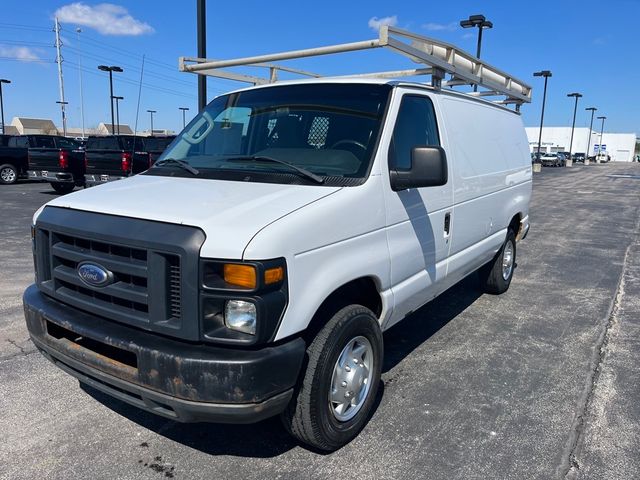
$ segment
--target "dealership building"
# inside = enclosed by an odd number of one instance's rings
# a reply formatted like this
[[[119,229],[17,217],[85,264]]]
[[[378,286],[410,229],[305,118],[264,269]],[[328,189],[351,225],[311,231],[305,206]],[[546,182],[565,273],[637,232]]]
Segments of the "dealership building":
[[[601,146],[601,150],[611,156],[611,161],[626,162],[632,162],[636,153],[636,133],[610,133],[606,132],[601,136],[600,131],[591,130],[587,128],[575,128],[574,133],[572,153],[585,153],[589,144],[589,156],[597,154]],[[571,137],[571,127],[543,127],[540,151],[545,153],[556,152],[569,152]],[[538,150],[539,127],[527,127],[526,129],[531,153]]]

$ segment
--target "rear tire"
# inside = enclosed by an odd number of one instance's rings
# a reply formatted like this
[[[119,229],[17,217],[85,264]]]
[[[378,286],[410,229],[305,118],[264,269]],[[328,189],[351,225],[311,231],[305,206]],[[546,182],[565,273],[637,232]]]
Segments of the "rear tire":
[[[287,431],[303,443],[324,451],[336,450],[354,439],[367,422],[376,397],[380,379],[383,356],[383,340],[378,320],[370,310],[360,305],[350,305],[338,311],[320,331],[307,349],[307,367],[288,407],[280,416]]]
[[[0,166],[0,184],[4,184],[6,185],[16,183],[18,178],[18,173],[16,167],[10,164],[4,164]]]
[[[507,291],[511,282],[516,264],[516,248],[515,233],[509,228],[505,241],[493,260],[480,269],[481,284],[484,291],[491,294],[501,294]]]
[[[76,186],[72,183],[66,183],[52,182],[50,183],[53,189],[59,194],[63,195],[72,192],[75,187]]]

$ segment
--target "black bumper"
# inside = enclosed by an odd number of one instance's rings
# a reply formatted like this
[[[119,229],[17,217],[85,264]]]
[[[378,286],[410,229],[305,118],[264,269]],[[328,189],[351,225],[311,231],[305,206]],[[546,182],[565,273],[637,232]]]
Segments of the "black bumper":
[[[255,350],[224,348],[179,341],[112,322],[61,303],[41,293],[33,284],[25,291],[23,299],[26,321],[33,342],[50,361],[82,382],[139,408],[182,422],[253,423],[280,413],[290,400],[304,358],[305,344],[300,337],[284,343]]]

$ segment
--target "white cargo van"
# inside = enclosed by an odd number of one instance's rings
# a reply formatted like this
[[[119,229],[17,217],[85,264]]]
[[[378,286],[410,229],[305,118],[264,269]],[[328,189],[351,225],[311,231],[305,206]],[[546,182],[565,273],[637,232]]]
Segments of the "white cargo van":
[[[54,199],[35,214],[33,227],[36,282],[24,294],[25,315],[32,340],[47,358],[82,382],[133,405],[177,421],[254,422],[278,413],[293,436],[319,449],[335,450],[354,438],[367,421],[378,390],[384,351],[381,333],[477,269],[485,291],[499,295],[509,288],[516,264],[516,243],[527,235],[532,176],[528,142],[519,114],[504,105],[529,101],[530,87],[453,47],[385,27],[375,47],[392,45],[391,36],[411,35],[404,54],[439,68],[420,72],[433,74],[433,85],[378,78],[331,78],[267,83],[218,96],[187,126],[150,170],[143,174]],[[449,84],[477,82],[484,88],[475,96],[446,89],[441,69],[454,75]],[[257,63],[284,57],[280,54],[236,62]],[[483,99],[489,94],[504,96],[499,105]],[[218,72],[211,64],[202,63],[210,74]]]

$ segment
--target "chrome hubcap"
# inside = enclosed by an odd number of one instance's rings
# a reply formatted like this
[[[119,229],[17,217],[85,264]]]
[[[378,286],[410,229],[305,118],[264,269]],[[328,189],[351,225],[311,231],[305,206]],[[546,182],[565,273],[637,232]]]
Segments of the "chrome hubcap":
[[[12,182],[15,180],[16,176],[15,172],[10,168],[5,168],[0,171],[0,177],[3,181],[8,182]]]
[[[362,407],[368,395],[372,381],[373,369],[373,349],[368,339],[362,336],[358,336],[349,341],[342,351],[334,367],[329,395],[329,406],[335,418],[339,421],[344,422],[353,418]]]
[[[511,274],[513,268],[514,258],[514,249],[513,244],[510,240],[505,246],[503,253],[502,268],[502,274],[504,281],[508,280]]]

